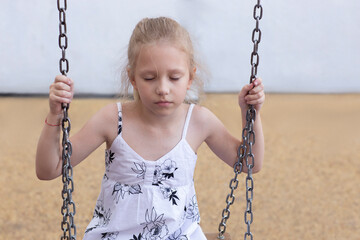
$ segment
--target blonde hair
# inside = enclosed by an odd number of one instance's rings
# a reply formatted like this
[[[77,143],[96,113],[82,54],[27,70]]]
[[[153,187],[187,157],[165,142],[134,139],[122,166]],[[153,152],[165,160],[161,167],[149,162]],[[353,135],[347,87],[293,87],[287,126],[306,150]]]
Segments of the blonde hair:
[[[131,98],[130,90],[132,87],[130,79],[133,75],[139,53],[141,49],[144,45],[156,43],[160,41],[166,41],[175,44],[189,56],[189,64],[190,76],[193,80],[192,85],[188,92],[185,102],[197,102],[203,91],[203,83],[198,74],[196,74],[191,70],[195,68],[198,70],[199,66],[195,60],[193,45],[188,31],[173,19],[165,17],[159,17],[157,18],[144,18],[136,25],[131,36],[128,47],[127,56],[128,57],[126,66],[123,69],[121,75],[121,95],[126,98]],[[134,99],[138,100],[138,94],[134,89]]]

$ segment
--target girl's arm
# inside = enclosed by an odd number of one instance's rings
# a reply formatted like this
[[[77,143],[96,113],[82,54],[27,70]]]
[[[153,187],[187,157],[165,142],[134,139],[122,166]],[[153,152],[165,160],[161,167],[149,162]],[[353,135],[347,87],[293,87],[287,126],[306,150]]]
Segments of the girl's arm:
[[[251,84],[245,85],[239,94],[239,105],[241,109],[242,117],[242,127],[244,128],[246,121],[246,115],[248,104],[253,104],[257,112],[254,125],[255,137],[255,143],[252,149],[255,157],[255,165],[252,172],[256,173],[261,169],[264,156],[264,139],[261,120],[260,111],[265,99],[264,90],[261,79],[257,79]],[[241,141],[232,136],[217,117],[205,108],[202,108],[202,114],[207,124],[205,131],[207,134],[205,141],[213,152],[220,158],[230,166],[233,167],[233,166],[237,160],[237,150],[241,143]],[[247,173],[246,161],[243,164],[243,171]]]
[[[61,115],[56,115],[49,113],[46,118],[47,123],[54,125],[52,126],[45,124],[43,128],[38,142],[36,156],[36,173],[38,178],[42,180],[49,180],[55,178],[61,174],[61,167],[60,144],[60,130],[61,126],[55,126],[56,125],[60,124],[61,119]]]
[[[38,178],[44,180],[53,179],[61,174],[61,163],[60,134],[62,114],[62,103],[70,103],[73,97],[73,81],[67,77],[61,76],[56,76],[54,83],[51,84],[49,91],[49,106],[50,110],[46,118],[45,123],[38,142],[36,157],[36,173]]]
[[[53,126],[60,124],[62,117],[62,110],[61,103],[70,103],[73,96],[73,84],[72,80],[64,76],[57,76],[54,83],[50,86],[49,99],[50,110],[46,118],[47,122],[44,126],[38,142],[36,157],[36,173],[38,178],[42,180],[51,180],[61,175],[62,169],[62,150],[60,138],[61,126]],[[112,104],[107,106],[94,115],[84,126],[81,130],[72,137],[70,139],[72,146],[71,165],[75,166],[88,156],[93,151],[105,141],[109,141],[110,131],[116,128],[117,123],[112,120],[117,118],[109,115],[115,112],[116,105]]]

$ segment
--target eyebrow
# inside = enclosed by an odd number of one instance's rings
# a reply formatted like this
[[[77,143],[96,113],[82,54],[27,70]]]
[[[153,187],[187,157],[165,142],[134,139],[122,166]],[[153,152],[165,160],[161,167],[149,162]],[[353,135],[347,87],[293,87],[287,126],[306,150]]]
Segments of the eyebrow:
[[[148,69],[144,69],[146,70],[139,71],[140,76],[141,75],[148,74],[157,74],[157,71]]]
[[[158,74],[158,72],[154,70],[148,69],[143,69],[145,70],[140,70],[139,73],[140,75],[149,74],[156,74],[154,75]],[[175,68],[173,69],[168,70],[168,73],[173,74],[182,74],[186,71],[180,68]]]
[[[177,68],[176,69],[172,69],[168,71],[171,73],[182,73],[185,71],[183,69]]]

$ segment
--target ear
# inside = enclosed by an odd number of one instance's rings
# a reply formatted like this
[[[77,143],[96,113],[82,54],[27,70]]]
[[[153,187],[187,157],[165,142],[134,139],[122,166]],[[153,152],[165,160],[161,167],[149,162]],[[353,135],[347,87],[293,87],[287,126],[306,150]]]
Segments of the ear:
[[[187,90],[189,90],[192,84],[193,80],[195,76],[196,70],[197,70],[195,66],[191,72],[190,70],[190,75],[187,87]]]
[[[131,73],[131,68],[128,66],[126,69],[128,76],[130,82],[134,89],[137,89],[136,82],[134,77]]]

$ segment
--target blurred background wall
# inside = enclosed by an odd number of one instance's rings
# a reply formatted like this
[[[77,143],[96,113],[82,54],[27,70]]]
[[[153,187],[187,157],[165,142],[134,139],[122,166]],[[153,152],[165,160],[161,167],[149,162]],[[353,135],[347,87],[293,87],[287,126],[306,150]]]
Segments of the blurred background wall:
[[[123,64],[128,41],[135,24],[144,17],[169,16],[178,21],[189,30],[201,61],[211,73],[205,90],[209,92],[233,92],[249,81],[250,71],[250,54],[252,50],[251,34],[255,24],[252,14],[255,1],[179,0],[106,0],[102,1],[88,0],[68,1],[67,19],[69,44],[67,54],[70,64],[69,76],[76,82],[76,92],[82,94],[117,94],[119,87],[118,71]],[[317,1],[305,0],[274,0],[261,2],[264,8],[264,16],[260,23],[262,38],[259,48],[260,62],[258,75],[263,78],[268,92],[313,93],[337,93],[360,92],[360,47],[357,43],[360,37],[360,0],[321,0]],[[59,72],[58,64],[61,52],[58,46],[58,15],[56,1],[38,0],[1,0],[0,21],[0,94],[47,94],[50,83]]]

